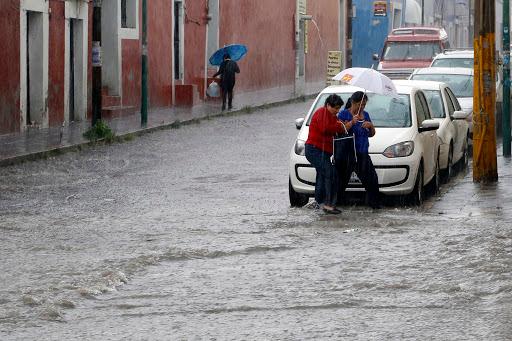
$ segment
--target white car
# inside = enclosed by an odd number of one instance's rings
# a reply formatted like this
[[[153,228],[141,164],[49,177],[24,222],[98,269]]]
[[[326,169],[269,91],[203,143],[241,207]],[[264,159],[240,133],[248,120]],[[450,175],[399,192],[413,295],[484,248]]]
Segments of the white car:
[[[451,67],[449,68],[457,67],[474,68],[474,53],[472,49],[460,49],[454,50],[446,49],[441,53],[437,54],[434,58],[430,66],[433,67]]]
[[[438,54],[434,58],[431,64],[431,67],[460,67],[469,68],[474,70],[474,53],[473,49],[448,49]],[[502,80],[503,66],[503,58],[497,54],[496,59],[496,106],[497,112],[500,116],[502,112],[503,92],[503,84]]]
[[[430,111],[426,96],[421,89],[411,86],[397,85],[398,98],[394,98],[367,92],[369,99],[365,109],[369,114],[376,128],[376,134],[369,139],[369,153],[376,170],[379,182],[380,192],[387,195],[398,195],[407,196],[414,204],[421,205],[425,195],[424,189],[427,184],[431,183],[433,191],[437,191],[439,187],[439,140],[435,131],[439,128],[439,122],[431,118]],[[309,130],[309,123],[314,112],[325,103],[325,99],[331,94],[335,93],[341,96],[346,103],[351,94],[362,89],[357,87],[346,85],[338,85],[325,88],[317,97],[305,117],[295,120],[295,126],[300,130],[290,154],[289,177],[289,198],[292,206],[302,206],[306,204],[310,197],[314,195],[314,189],[316,173],[315,169],[306,159],[304,150]],[[356,179],[348,184],[347,192],[365,190]]]
[[[460,105],[461,106],[456,108],[457,111],[462,110],[469,114],[466,119],[469,125],[470,136],[472,137],[473,127],[472,117],[473,111],[473,69],[465,68],[432,67],[428,68],[416,69],[409,78],[411,80],[424,80],[444,82],[448,85],[455,95]]]
[[[456,97],[446,83],[432,81],[396,80],[394,85],[406,85],[417,86],[423,90],[427,98],[431,110],[432,118],[440,122],[440,126],[436,133],[440,139],[440,156],[439,158],[440,168],[443,172],[447,181],[454,173],[455,165],[467,166],[469,158],[469,126],[466,120],[468,113],[455,109],[459,107]]]

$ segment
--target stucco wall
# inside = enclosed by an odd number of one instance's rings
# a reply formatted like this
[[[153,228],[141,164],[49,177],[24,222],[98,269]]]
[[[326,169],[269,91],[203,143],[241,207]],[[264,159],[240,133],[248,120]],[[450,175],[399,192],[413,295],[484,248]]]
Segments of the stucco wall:
[[[157,107],[170,106],[172,101],[171,82],[172,84],[172,51],[173,43],[171,38],[171,34],[173,26],[172,13],[172,8],[169,4],[169,0],[152,0],[148,5],[148,18],[153,18],[148,27],[149,73],[149,85],[150,107]]]
[[[19,91],[20,83],[20,12],[19,1],[11,0],[4,0],[0,2],[0,12],[2,16],[2,20],[0,20],[0,62],[0,100],[0,133],[6,133],[20,130],[20,112],[19,107],[20,95]]]
[[[122,104],[125,106],[133,106],[137,108],[140,108],[141,90],[141,55],[140,40],[136,40],[126,39],[121,41],[122,47],[122,83],[123,89]]]
[[[339,1],[310,1],[307,2],[307,10],[308,14],[312,15],[314,22],[309,21],[308,26],[308,52],[306,56],[306,82],[316,82],[325,80],[327,71],[327,55],[328,51],[340,49],[339,26]]]
[[[49,126],[53,126],[60,125],[64,119],[64,75],[65,53],[65,25],[64,2],[57,1],[50,2],[51,15],[49,34],[49,48],[48,101]]]
[[[220,47],[226,44],[237,43],[245,44],[248,48],[248,53],[239,63],[241,72],[237,79],[237,91],[248,91],[294,84],[295,71],[294,28],[294,16],[296,7],[295,0],[281,0],[277,2],[273,0],[246,1],[234,0],[222,0],[220,4],[220,22],[219,43]]]
[[[191,1],[186,1],[185,24],[185,44],[184,65],[185,71],[184,80],[185,84],[197,84],[200,92],[202,88],[202,81],[204,80],[205,60],[206,27],[204,18],[206,14],[205,3],[204,1]]]

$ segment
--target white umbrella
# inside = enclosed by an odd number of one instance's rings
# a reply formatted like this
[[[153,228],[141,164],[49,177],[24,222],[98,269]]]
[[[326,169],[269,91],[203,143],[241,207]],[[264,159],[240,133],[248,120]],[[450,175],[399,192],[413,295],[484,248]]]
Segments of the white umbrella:
[[[373,69],[369,68],[351,67],[353,68],[348,68],[335,75],[332,79],[344,82],[344,83],[362,88],[373,93],[385,95],[394,97],[398,97],[397,91],[395,86],[391,79],[385,75]]]

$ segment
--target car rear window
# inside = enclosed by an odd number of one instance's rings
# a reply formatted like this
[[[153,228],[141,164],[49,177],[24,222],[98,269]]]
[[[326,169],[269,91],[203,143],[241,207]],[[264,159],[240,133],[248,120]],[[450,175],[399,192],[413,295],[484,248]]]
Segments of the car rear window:
[[[385,47],[383,57],[382,59],[388,61],[393,60],[397,61],[416,60],[432,60],[435,55],[441,52],[440,46],[438,42],[427,41],[423,42],[388,42]]]
[[[434,67],[458,67],[471,68],[471,69],[474,67],[473,62],[474,62],[473,58],[440,58],[435,60],[434,60],[431,66]]]
[[[375,127],[398,128],[411,126],[411,117],[409,95],[401,95],[397,98],[370,93],[367,93],[368,99],[365,109],[370,115],[370,117]],[[309,126],[312,117],[314,112],[325,104],[326,99],[330,94],[326,93],[321,95],[315,103],[306,123]],[[337,93],[343,100],[345,104],[352,93]]]
[[[413,74],[410,79],[415,80],[421,80],[436,81],[443,82],[449,85],[456,97],[473,97],[473,76],[471,75],[440,74]]]

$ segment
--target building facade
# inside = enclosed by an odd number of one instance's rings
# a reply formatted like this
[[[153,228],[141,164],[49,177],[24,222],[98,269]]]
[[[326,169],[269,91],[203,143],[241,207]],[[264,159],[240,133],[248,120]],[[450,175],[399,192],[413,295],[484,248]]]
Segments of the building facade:
[[[345,18],[348,4],[346,0],[313,1],[301,0],[268,0],[250,1],[228,0],[147,0],[149,75],[149,109],[185,105],[191,106],[208,99],[205,94],[209,79],[217,69],[208,63],[208,57],[218,48],[231,43],[246,44],[249,52],[239,63],[241,72],[237,79],[237,93],[273,88],[290,87],[300,96],[308,84],[321,84],[325,82],[328,50],[341,50],[345,52]],[[50,127],[91,119],[92,68],[91,61],[93,0],[5,0],[0,2],[2,17],[0,24],[0,57],[4,62],[0,64],[0,134],[20,132],[30,127]],[[141,102],[142,0],[102,0],[102,117],[109,117],[139,112]]]

